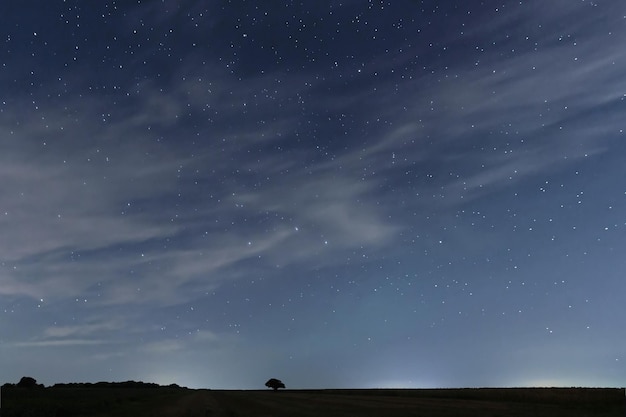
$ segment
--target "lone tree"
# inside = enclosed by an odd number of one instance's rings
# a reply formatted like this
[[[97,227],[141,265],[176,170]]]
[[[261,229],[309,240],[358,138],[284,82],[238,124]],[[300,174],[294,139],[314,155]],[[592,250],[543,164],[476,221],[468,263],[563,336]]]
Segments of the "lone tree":
[[[275,391],[279,388],[285,388],[285,387],[284,383],[280,380],[279,379],[271,378],[265,384],[266,387],[271,388]]]

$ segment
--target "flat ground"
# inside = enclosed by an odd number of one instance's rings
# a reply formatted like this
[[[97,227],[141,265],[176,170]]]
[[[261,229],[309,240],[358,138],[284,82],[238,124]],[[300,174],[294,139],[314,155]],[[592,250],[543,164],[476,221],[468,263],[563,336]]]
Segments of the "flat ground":
[[[370,390],[301,390],[253,391],[199,390],[166,387],[137,389],[107,388],[53,388],[36,390],[18,389],[3,390],[2,417],[27,416],[115,416],[194,417],[198,416],[233,417],[292,417],[296,416],[309,417],[379,416],[392,417],[450,417],[454,416],[479,417],[531,416],[536,417],[625,416],[626,400],[623,389],[558,388],[468,389]]]
[[[507,390],[490,389],[486,390],[469,390],[344,390],[288,391],[269,392],[265,391],[211,391],[207,393],[213,404],[208,406],[205,415],[216,416],[272,416],[276,417],[307,416],[341,417],[348,416],[384,416],[388,417],[421,416],[435,417],[454,416],[480,417],[513,416],[557,417],[562,416],[574,417],[579,416],[624,416],[625,406],[623,390],[617,390],[611,402],[607,391],[573,389],[563,390],[533,390],[529,389]]]

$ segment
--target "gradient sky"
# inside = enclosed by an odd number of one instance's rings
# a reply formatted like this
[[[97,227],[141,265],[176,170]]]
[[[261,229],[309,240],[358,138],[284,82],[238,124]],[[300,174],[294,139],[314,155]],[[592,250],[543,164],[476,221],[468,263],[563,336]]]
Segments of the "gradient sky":
[[[281,378],[289,388],[364,387],[626,386],[626,137],[626,4],[617,0],[441,1],[379,1],[22,0],[0,2],[0,383],[17,381],[26,374],[43,383],[135,380],[207,388],[261,388],[269,377]]]

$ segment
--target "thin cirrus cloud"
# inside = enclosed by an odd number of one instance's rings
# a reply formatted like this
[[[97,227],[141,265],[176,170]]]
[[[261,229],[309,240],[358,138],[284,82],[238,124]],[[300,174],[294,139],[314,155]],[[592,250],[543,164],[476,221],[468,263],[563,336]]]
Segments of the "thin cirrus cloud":
[[[36,341],[16,342],[9,345],[16,348],[44,348],[59,347],[82,346],[93,346],[112,343],[108,340],[88,339],[59,339],[57,340],[48,340]]]
[[[164,89],[153,81],[141,81],[125,104],[109,108],[96,96],[67,98],[65,107],[41,108],[30,117],[20,114],[21,125],[3,129],[5,148],[2,157],[2,237],[0,241],[6,278],[0,292],[9,295],[69,298],[88,292],[99,305],[159,300],[166,304],[186,301],[193,291],[212,289],[227,277],[236,278],[233,266],[255,258],[257,265],[336,262],[346,252],[363,245],[382,246],[394,240],[405,225],[393,216],[395,202],[371,197],[421,162],[454,173],[456,154],[474,160],[461,179],[445,174],[424,185],[422,194],[446,193],[449,204],[456,205],[581,158],[607,151],[606,142],[622,123],[617,116],[597,124],[594,111],[622,99],[626,86],[615,63],[624,59],[618,45],[600,50],[589,28],[596,24],[580,18],[569,30],[580,38],[559,40],[559,31],[542,29],[529,41],[550,45],[535,51],[531,44],[525,53],[452,68],[461,75],[462,83],[453,77],[425,84],[433,75],[426,74],[406,81],[401,90],[390,85],[375,91],[346,88],[339,92],[326,93],[324,81],[306,85],[306,74],[284,78],[279,86],[270,74],[235,83],[233,77],[217,69],[198,71],[193,56],[171,77],[180,81]],[[357,102],[362,120],[385,119],[359,138],[347,138],[347,146],[324,155],[303,145],[284,153],[262,153],[263,147],[294,139],[291,135],[305,116],[298,106],[282,106],[279,115],[272,115],[271,88],[297,103],[299,94],[314,92],[319,99],[307,109],[315,113],[329,109],[351,115]],[[511,143],[496,143],[491,157],[482,152],[464,152],[473,145],[491,146],[489,133],[509,130]],[[195,155],[192,148],[168,146],[170,140],[208,141],[213,145]],[[191,114],[211,114],[211,126],[192,127],[180,121]],[[196,202],[194,209],[179,208],[171,199],[179,194]],[[155,129],[177,128],[177,138],[154,138]],[[484,32],[499,30],[508,24],[497,19],[477,30]],[[263,212],[268,218],[243,232],[243,222],[258,218]],[[554,11],[542,14],[545,28],[560,16]],[[267,178],[261,185],[251,184],[246,174]],[[232,120],[244,110],[247,122],[233,126]],[[567,9],[570,14],[583,15],[586,5]],[[349,143],[363,138],[361,149],[355,153]],[[130,271],[139,272],[133,282],[122,278]],[[18,116],[4,111],[2,117],[6,122]],[[208,88],[199,79],[215,79]],[[28,106],[27,97],[13,99]],[[144,250],[128,250],[131,245],[143,246]],[[379,72],[391,65],[378,64]]]
[[[539,33],[529,40],[527,50],[507,56],[505,52],[497,59],[485,52],[485,60],[459,65],[456,69],[458,76],[439,79],[423,88],[423,80],[436,77],[427,75],[403,86],[414,93],[416,100],[398,102],[388,110],[404,116],[396,120],[394,138],[399,149],[402,144],[415,143],[417,161],[428,161],[445,175],[435,180],[431,191],[452,196],[446,203],[458,205],[523,180],[565,168],[583,158],[600,155],[610,149],[610,144],[623,132],[623,121],[615,105],[623,101],[626,85],[621,74],[624,58],[619,48],[620,42],[599,48],[595,22],[590,22],[583,16],[576,25],[563,32],[543,28],[560,19],[554,12],[534,33]],[[504,26],[497,20],[479,29],[488,32]],[[568,8],[569,13],[584,14],[586,5]],[[496,46],[476,44],[476,48],[489,49]],[[524,31],[511,33],[519,38]],[[457,158],[463,158],[463,164],[456,164]],[[458,172],[458,165],[465,171]]]
[[[421,78],[405,84],[404,91],[415,90],[416,101],[394,101],[395,92],[379,93],[377,102],[395,103],[382,110],[364,104],[361,110],[370,115],[381,113],[394,122],[377,130],[378,138],[371,137],[360,153],[340,153],[305,172],[300,162],[313,156],[309,152],[252,157],[245,153],[259,144],[277,141],[297,123],[298,115],[287,108],[279,118],[269,119],[263,109],[250,110],[252,122],[234,129],[225,122],[239,112],[247,91],[261,91],[271,77],[260,77],[241,87],[241,94],[227,94],[217,81],[209,92],[189,77],[165,93],[148,81],[140,85],[135,109],[123,116],[114,114],[105,125],[95,115],[102,113],[102,105],[95,98],[68,108],[82,108],[70,119],[59,110],[48,109],[44,124],[34,117],[6,135],[39,145],[10,145],[3,158],[4,235],[1,244],[9,277],[3,293],[37,296],[55,291],[72,296],[95,283],[89,278],[76,285],[69,276],[89,275],[89,267],[99,271],[97,280],[115,282],[115,274],[148,264],[146,259],[134,259],[135,254],[117,253],[106,266],[100,261],[87,261],[78,266],[63,263],[63,252],[104,251],[134,243],[164,240],[196,227],[229,244],[220,249],[198,243],[199,248],[155,251],[147,255],[162,265],[161,276],[177,276],[172,285],[162,285],[155,275],[136,286],[155,289],[140,296],[127,290],[130,284],[118,283],[110,289],[110,302],[129,302],[141,296],[153,300],[202,274],[208,275],[256,255],[279,259],[283,246],[297,239],[301,248],[291,261],[319,255],[324,250],[320,242],[347,249],[363,244],[379,245],[389,241],[402,226],[388,220],[389,205],[368,198],[381,184],[370,178],[365,182],[359,170],[379,170],[392,178],[418,161],[440,161],[442,166],[453,165],[455,145],[462,148],[495,130],[510,129],[515,138],[509,145],[511,152],[487,158],[477,153],[476,170],[460,179],[436,180],[432,189],[444,187],[454,205],[482,195],[488,191],[554,168],[553,164],[604,152],[607,135],[617,132],[618,118],[613,119],[615,125],[594,125],[593,110],[621,99],[625,84],[618,76],[616,61],[623,59],[615,47],[598,57],[593,37],[576,41],[576,48],[551,40],[553,47],[483,64],[463,72],[463,84],[448,79],[424,90]],[[215,153],[206,152],[193,159],[178,150],[151,143],[150,125],[175,126],[190,106],[199,111],[209,96],[218,110],[217,129],[204,133],[206,140],[215,141]],[[213,190],[202,190],[221,201],[218,205],[199,197],[200,212],[209,214],[203,219],[167,206],[155,213],[148,204],[164,199],[176,189],[196,192],[176,175],[182,167],[192,172],[209,165],[211,172],[201,171],[194,178],[211,182]],[[227,228],[206,225],[206,217],[232,222],[231,205],[241,204],[236,215],[243,218],[264,211],[289,221],[289,225],[271,224],[275,230],[238,235]],[[270,180],[256,191],[244,186],[234,191],[227,189],[228,177],[242,175],[230,161],[248,169],[266,172]],[[346,91],[339,97],[322,99],[337,110],[349,111],[364,93]],[[55,146],[78,137],[92,139],[72,148]],[[440,155],[441,143],[452,143],[452,150]],[[26,283],[23,272],[43,277]],[[304,85],[295,77],[284,84]],[[585,22],[573,29],[585,33]],[[144,201],[141,215],[133,210]],[[225,76],[214,72],[208,75],[224,80]],[[428,105],[437,110],[429,116]],[[590,90],[589,84],[605,87]],[[101,172],[93,167],[110,167]],[[188,65],[180,74],[191,71]]]
[[[105,331],[110,331],[118,329],[122,326],[120,321],[112,321],[107,321],[96,323],[90,323],[72,326],[54,326],[46,328],[43,333],[44,337],[51,338],[67,338],[70,336],[76,337],[78,335],[83,336],[95,334]]]
[[[34,298],[73,297],[86,291],[95,295],[97,303],[123,303],[141,300],[184,301],[177,289],[201,278],[205,289],[206,278],[251,257],[258,257],[286,264],[319,255],[324,243],[330,242],[334,248],[351,248],[364,243],[377,244],[386,242],[395,230],[367,196],[371,186],[349,172],[337,173],[333,164],[311,176],[298,169],[296,162],[264,155],[255,161],[242,155],[257,144],[258,139],[274,141],[269,133],[287,129],[292,123],[290,113],[266,126],[267,138],[253,125],[213,132],[208,140],[216,142],[216,152],[192,157],[162,145],[151,143],[149,125],[154,124],[175,124],[183,106],[184,90],[193,90],[184,84],[166,97],[148,84],[143,86],[145,98],[136,112],[105,124],[95,117],[101,106],[96,100],[86,100],[75,115],[77,122],[64,127],[62,111],[48,109],[45,128],[35,116],[9,135],[21,141],[8,141],[4,169],[7,185],[3,190],[6,232],[1,243],[8,278],[2,292],[9,295],[26,295]],[[237,159],[255,169],[267,169],[268,176],[277,175],[276,166],[291,169],[294,173],[257,191],[227,189],[230,177],[239,175],[229,161]],[[232,225],[234,217],[246,219],[265,211],[275,218],[289,219],[287,223],[269,220],[269,230],[253,229],[242,234]],[[176,190],[197,200],[197,208],[192,212],[176,208],[175,204],[160,204],[158,212],[153,205],[175,196]],[[195,247],[171,248],[162,242],[173,241],[182,234],[195,234]],[[152,271],[132,282],[118,278],[135,269]],[[283,249],[295,238],[301,250],[286,259]],[[76,146],[60,146],[78,137],[91,138]],[[126,247],[144,244],[146,251],[128,253]],[[222,243],[217,247],[202,241],[202,234]],[[212,188],[197,191],[192,183],[210,183]],[[223,113],[233,112],[226,105]]]

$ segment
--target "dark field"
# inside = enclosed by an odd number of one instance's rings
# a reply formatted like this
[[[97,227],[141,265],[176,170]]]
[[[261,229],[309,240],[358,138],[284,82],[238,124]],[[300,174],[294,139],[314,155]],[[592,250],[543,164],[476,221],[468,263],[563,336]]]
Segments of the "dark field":
[[[458,416],[475,417],[519,416],[548,417],[617,416],[624,417],[626,409],[624,389],[560,388],[464,389],[432,389],[328,390],[233,391],[219,390],[196,390],[174,387],[92,387],[2,388],[2,417],[31,416],[92,416],[155,416],[193,417],[198,416],[252,417],[271,416],[275,417],[314,416],[333,417],[346,416],[373,417],[426,416],[431,417]]]

